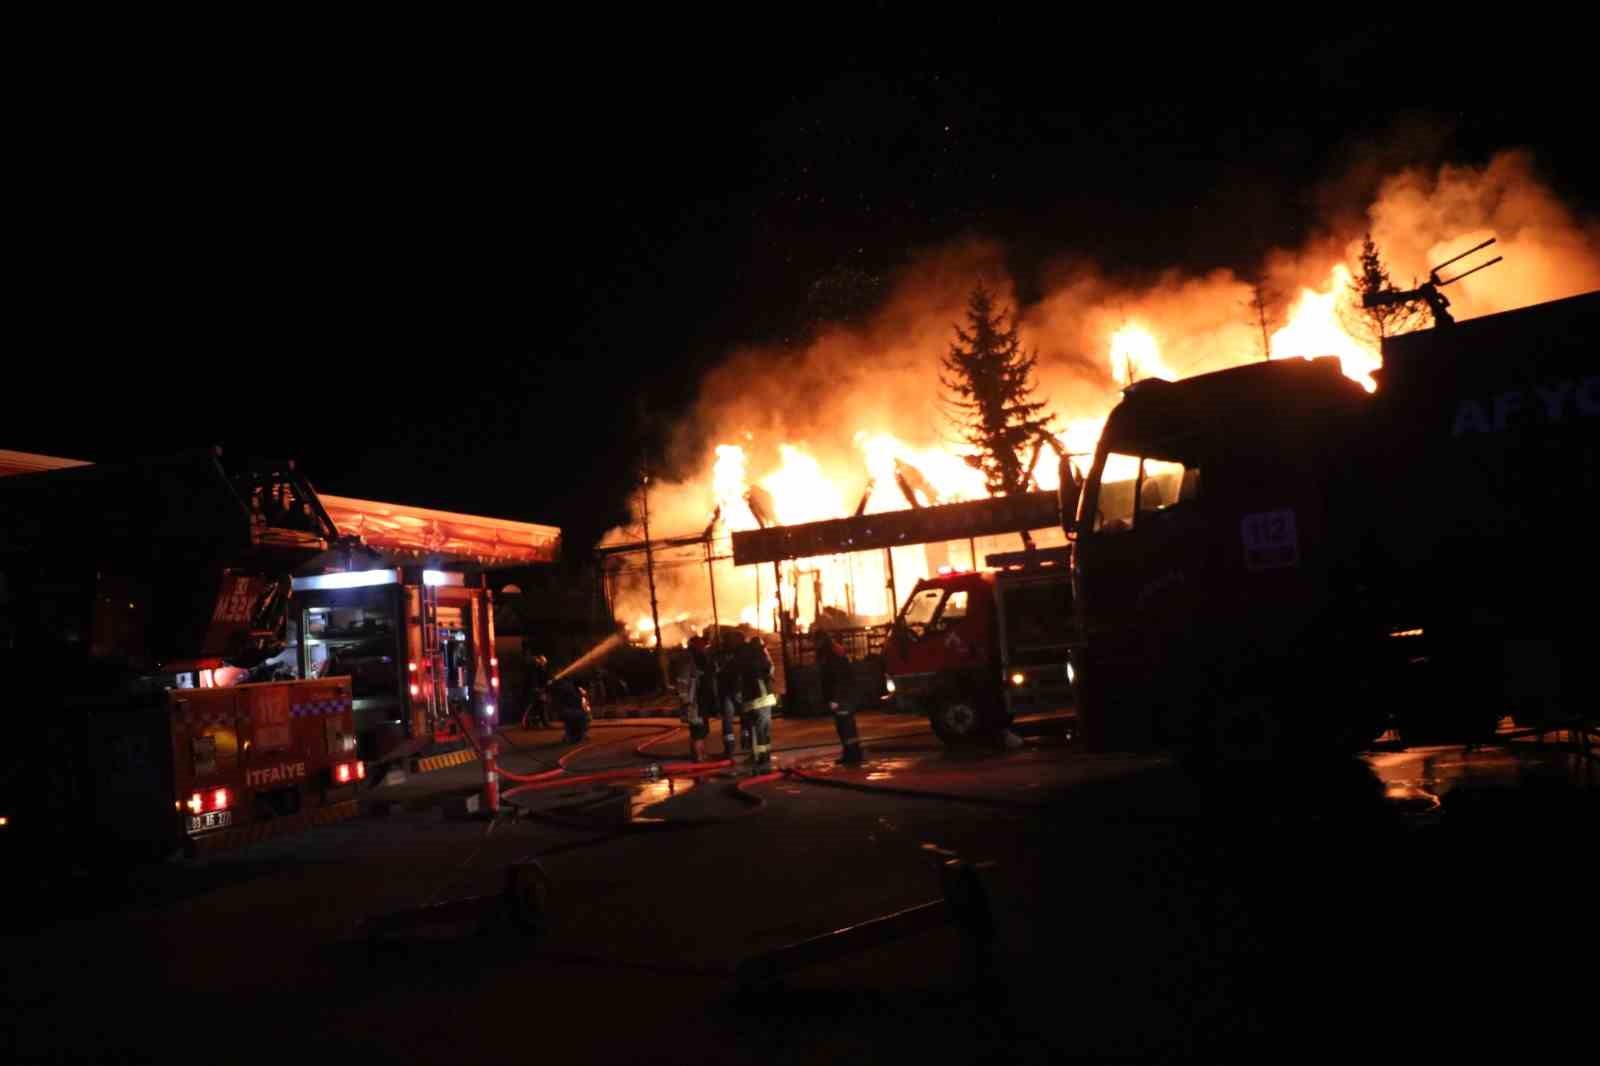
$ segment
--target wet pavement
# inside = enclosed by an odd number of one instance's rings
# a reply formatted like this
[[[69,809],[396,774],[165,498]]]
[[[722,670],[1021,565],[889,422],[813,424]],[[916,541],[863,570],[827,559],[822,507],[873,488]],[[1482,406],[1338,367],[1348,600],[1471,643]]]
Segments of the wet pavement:
[[[1488,1053],[1553,1056],[1596,977],[1592,878],[1597,802],[1573,757],[1548,749],[1428,749],[1202,779],[1165,756],[1085,755],[1057,722],[1026,723],[1023,748],[947,753],[916,719],[863,714],[868,762],[839,768],[831,721],[778,720],[778,760],[797,772],[766,781],[745,769],[647,779],[647,767],[686,756],[686,739],[670,720],[597,727],[581,751],[559,743],[559,732],[506,731],[503,762],[513,773],[622,771],[628,780],[567,785],[512,797],[530,816],[489,822],[448,815],[446,802],[482,784],[476,764],[413,777],[387,812],[197,862],[173,864],[88,883],[49,911],[8,909],[3,1054],[18,1062],[209,1057],[235,1061],[354,1056],[457,1063],[535,1054],[571,1062],[796,1062],[923,1057],[942,1062],[1274,1057]],[[996,865],[984,874],[997,932],[997,984],[985,998],[962,983],[960,935],[948,927],[805,969],[755,997],[736,996],[732,968],[753,954],[940,897],[929,845]],[[498,893],[508,865],[533,858],[549,875],[548,926],[540,938],[471,929],[369,950],[362,921],[441,900]]]

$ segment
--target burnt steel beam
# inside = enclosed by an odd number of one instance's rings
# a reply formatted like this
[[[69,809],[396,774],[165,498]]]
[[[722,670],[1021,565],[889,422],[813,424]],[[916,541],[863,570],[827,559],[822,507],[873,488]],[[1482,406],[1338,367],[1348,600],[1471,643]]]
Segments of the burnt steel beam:
[[[1057,494],[1049,492],[1037,492],[928,507],[732,533],[733,562],[743,565],[1013,533],[1056,526],[1061,522]]]
[[[698,546],[708,543],[712,538],[701,532],[701,534],[653,539],[598,546],[592,551],[595,557],[642,553],[648,547],[652,550]],[[698,557],[695,561],[697,565],[704,561]]]

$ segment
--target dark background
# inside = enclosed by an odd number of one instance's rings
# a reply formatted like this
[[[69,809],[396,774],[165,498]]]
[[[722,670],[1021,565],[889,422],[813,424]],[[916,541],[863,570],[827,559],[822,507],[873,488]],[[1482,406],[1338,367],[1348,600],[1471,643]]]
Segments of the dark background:
[[[490,95],[429,77],[304,84],[292,75],[221,88],[156,69],[124,82],[65,80],[25,101],[13,158],[13,230],[20,236],[4,447],[96,460],[220,443],[229,457],[295,457],[325,491],[558,524],[578,551],[616,521],[636,464],[692,399],[700,373],[738,343],[798,341],[819,318],[860,314],[916,250],[972,233],[1003,240],[1024,301],[1037,295],[1039,267],[1062,254],[1085,254],[1115,273],[1250,265],[1268,245],[1294,246],[1334,209],[1359,204],[1384,163],[1485,160],[1499,148],[1527,147],[1555,189],[1581,211],[1600,211],[1587,163],[1592,119],[1560,62],[1537,64],[1507,91],[1505,71],[1467,107],[1396,106],[1395,86],[1427,81],[1425,69],[1396,73],[1396,38],[1377,32],[1350,32],[1219,79],[1209,64],[1168,57],[1113,74],[893,75],[731,71],[701,60],[652,68],[617,62],[602,78],[516,72]]]

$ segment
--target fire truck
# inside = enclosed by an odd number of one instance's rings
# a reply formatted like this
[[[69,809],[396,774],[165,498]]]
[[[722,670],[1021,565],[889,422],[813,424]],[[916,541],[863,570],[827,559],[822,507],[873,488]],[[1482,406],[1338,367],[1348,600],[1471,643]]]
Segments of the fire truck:
[[[1078,639],[1072,608],[1068,547],[989,554],[986,570],[950,572],[918,581],[897,615],[883,649],[885,682],[897,707],[926,714],[938,736],[948,745],[963,746],[998,734],[1019,714],[1058,709],[1072,704]]]
[[[1600,588],[1593,514],[1600,492],[1600,292],[1388,338],[1373,395],[1345,376],[1334,358],[1269,361],[1174,382],[1154,379],[1134,384],[1108,418],[1076,506],[1073,596],[1086,643],[1078,665],[1080,725],[1090,746],[1115,749],[1170,744],[1267,759],[1286,750],[1350,750],[1393,730],[1404,743],[1471,741],[1489,736],[1506,713],[1533,724],[1593,718],[1600,703],[1592,666]]]
[[[327,550],[339,535],[309,486],[290,463],[229,474],[216,451],[122,464],[73,464],[0,478],[0,645],[11,682],[11,740],[7,744],[0,795],[9,845],[73,848],[77,854],[165,854],[181,848],[201,851],[355,813],[355,785],[366,773],[357,751],[349,677],[288,681],[262,680],[264,664],[282,649],[291,570]]]

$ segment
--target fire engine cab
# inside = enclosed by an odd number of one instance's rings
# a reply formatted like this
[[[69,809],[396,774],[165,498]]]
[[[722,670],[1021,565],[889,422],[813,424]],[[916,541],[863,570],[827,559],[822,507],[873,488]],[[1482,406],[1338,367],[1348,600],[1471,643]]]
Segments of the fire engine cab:
[[[954,571],[918,581],[897,616],[883,651],[886,686],[898,708],[926,714],[939,737],[948,745],[963,745],[999,734],[1017,715],[1057,709],[1071,704],[1074,676],[1073,658],[1079,643],[1071,608],[1070,547],[989,554],[985,571]]]

